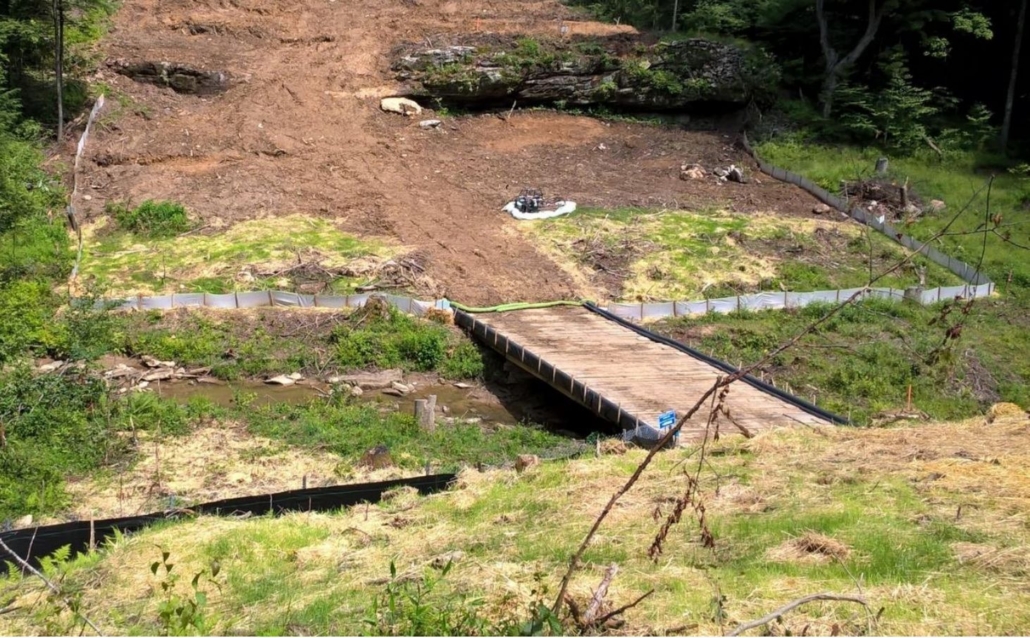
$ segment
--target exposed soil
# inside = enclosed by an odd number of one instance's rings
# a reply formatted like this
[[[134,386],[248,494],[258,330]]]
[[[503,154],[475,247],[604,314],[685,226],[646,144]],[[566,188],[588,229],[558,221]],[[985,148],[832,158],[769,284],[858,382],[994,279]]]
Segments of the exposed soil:
[[[568,10],[555,1],[447,0],[358,0],[351,2],[252,0],[126,0],[100,53],[113,63],[161,62],[198,72],[223,73],[230,79],[226,93],[200,96],[133,80],[103,66],[97,77],[136,102],[100,128],[91,142],[83,168],[89,200],[81,203],[87,217],[101,216],[105,202],[114,200],[173,199],[183,203],[206,224],[299,213],[330,218],[347,230],[392,236],[426,256],[428,276],[441,283],[442,294],[472,304],[576,297],[578,292],[566,274],[524,240],[503,231],[515,222],[498,210],[520,187],[531,186],[593,206],[721,206],[738,211],[765,211],[808,216],[815,201],[802,191],[761,177],[746,185],[677,179],[681,163],[751,166],[725,130],[693,131],[599,120],[550,112],[518,112],[506,120],[492,114],[447,118],[440,129],[421,130],[416,119],[380,112],[377,98],[398,92],[389,69],[389,52],[399,44],[438,35],[482,32],[552,34]],[[569,21],[571,37],[625,33],[628,27]]]

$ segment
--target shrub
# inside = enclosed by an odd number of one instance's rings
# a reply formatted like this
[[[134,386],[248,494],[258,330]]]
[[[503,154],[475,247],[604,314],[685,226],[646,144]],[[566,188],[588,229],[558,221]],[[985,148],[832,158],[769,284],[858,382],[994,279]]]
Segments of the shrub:
[[[380,307],[376,303],[376,309],[359,310],[352,315],[349,322],[336,328],[330,338],[336,347],[336,358],[346,368],[358,368],[375,367],[379,368],[402,367],[413,370],[430,371],[438,369],[444,362],[447,354],[448,334],[447,329],[436,323],[420,320],[403,314],[391,307]]]
[[[470,342],[465,341],[453,348],[444,361],[440,371],[443,376],[450,379],[470,379],[480,377],[484,371],[484,362],[482,354],[478,348]]]
[[[57,299],[46,282],[27,280],[21,280],[0,288],[0,363],[9,361],[29,350],[40,354],[53,351],[64,341],[60,328],[54,320],[54,312],[57,306]]]
[[[112,204],[108,206],[108,212],[113,215],[119,227],[125,230],[153,238],[161,238],[170,237],[188,231],[191,227],[185,208],[176,202],[147,200],[135,208],[130,208],[122,204]]]

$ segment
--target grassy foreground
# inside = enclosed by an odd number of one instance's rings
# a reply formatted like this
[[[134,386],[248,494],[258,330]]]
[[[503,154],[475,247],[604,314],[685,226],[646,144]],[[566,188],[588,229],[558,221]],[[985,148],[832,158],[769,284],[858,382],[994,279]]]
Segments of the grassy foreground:
[[[703,496],[716,548],[703,549],[689,508],[666,541],[665,552],[655,563],[646,554],[659,524],[684,488],[683,468],[697,463],[691,448],[662,454],[640,484],[623,499],[585,555],[585,567],[571,586],[572,597],[584,604],[609,563],[621,565],[610,594],[618,605],[654,588],[655,594],[626,614],[625,633],[720,633],[805,594],[826,591],[865,595],[873,617],[854,605],[818,602],[791,613],[769,630],[776,635],[851,633],[927,635],[1020,633],[1030,622],[1030,592],[1025,585],[1030,569],[1030,494],[1023,469],[1030,460],[1030,428],[1026,413],[1013,406],[999,406],[993,418],[898,429],[810,428],[769,432],[749,441],[726,436],[711,449],[711,470],[703,473]],[[132,634],[171,631],[260,634],[469,633],[497,631],[555,594],[564,563],[607,499],[643,457],[642,450],[624,454],[544,464],[520,474],[504,470],[463,473],[454,490],[424,499],[402,492],[382,504],[326,514],[301,514],[241,521],[211,518],[157,527],[50,570],[87,616],[107,632]],[[0,580],[0,634],[65,633],[75,621],[36,579]],[[185,627],[163,619],[162,610],[198,601],[197,590],[203,599]],[[161,547],[180,578],[166,589]],[[202,572],[196,592],[188,582]]]

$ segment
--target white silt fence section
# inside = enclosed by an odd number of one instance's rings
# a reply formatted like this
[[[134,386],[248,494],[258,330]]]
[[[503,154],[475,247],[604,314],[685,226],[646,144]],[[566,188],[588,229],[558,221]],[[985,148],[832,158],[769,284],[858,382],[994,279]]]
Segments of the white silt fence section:
[[[994,293],[994,283],[977,285],[950,286],[924,290],[916,294],[893,288],[850,289],[804,292],[763,292],[731,297],[690,301],[639,303],[611,303],[604,309],[621,318],[634,321],[651,321],[668,318],[703,315],[710,313],[728,314],[741,311],[775,310],[799,308],[817,303],[834,304],[846,301],[855,295],[865,298],[876,298],[897,301],[908,299],[927,305],[958,298],[987,297]],[[341,296],[307,295],[281,291],[254,291],[219,294],[191,293],[146,297],[141,296],[97,302],[117,310],[171,310],[175,308],[206,307],[221,309],[250,309],[268,307],[345,309],[362,307],[374,295],[405,313],[421,316],[431,309],[450,310],[449,300],[418,300],[410,297],[388,294],[360,294]]]

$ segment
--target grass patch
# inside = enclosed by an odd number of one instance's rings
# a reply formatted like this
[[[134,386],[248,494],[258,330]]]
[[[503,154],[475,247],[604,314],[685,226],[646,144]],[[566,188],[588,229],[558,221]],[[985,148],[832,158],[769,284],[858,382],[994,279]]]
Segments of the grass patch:
[[[782,430],[748,441],[725,438],[713,446],[701,490],[717,545],[711,550],[700,547],[692,515],[671,529],[660,563],[649,561],[646,551],[656,531],[653,512],[669,513],[673,496],[682,492],[682,462],[696,462],[695,448],[664,453],[603,525],[568,592],[579,602],[587,601],[610,560],[620,564],[613,600],[629,600],[652,588],[656,593],[626,615],[627,634],[718,634],[814,590],[855,594],[855,578],[875,611],[882,607],[876,632],[893,635],[1007,634],[1030,623],[1021,562],[1013,560],[986,565],[964,560],[958,548],[996,546],[1018,553],[1027,544],[1026,493],[1018,482],[1029,453],[1025,437],[1011,438],[1020,421],[998,421],[987,430],[980,420],[891,431],[836,428]],[[208,518],[155,528],[119,542],[87,563],[69,565],[64,582],[70,591],[81,591],[81,608],[95,621],[124,633],[153,633],[159,604],[146,591],[157,582],[147,569],[159,545],[168,549],[182,573],[193,574],[218,561],[224,581],[210,593],[212,632],[339,634],[386,633],[389,627],[422,627],[426,633],[448,633],[463,618],[479,618],[497,633],[555,595],[567,559],[611,494],[646,454],[636,449],[624,455],[544,464],[519,475],[509,470],[463,473],[455,490],[425,499],[403,492],[377,505],[355,507],[331,514],[298,514],[241,521]],[[856,607],[827,603],[806,606],[785,616],[779,629],[786,634],[842,632],[852,634],[868,632],[866,613]],[[840,560],[810,560],[802,553],[786,558],[769,551],[807,535],[843,549]],[[945,479],[926,480],[959,451],[970,475],[984,484],[979,492]],[[27,633],[39,621],[18,609],[0,617],[4,633]],[[27,579],[4,583],[14,591],[37,586]],[[960,502],[976,515],[953,516]],[[407,595],[386,608],[392,591]]]
[[[111,294],[164,294],[176,292],[231,292],[235,290],[293,289],[304,283],[331,284],[336,290],[349,291],[374,276],[374,264],[396,253],[397,249],[384,242],[359,239],[339,230],[328,221],[294,215],[242,222],[215,234],[194,233],[188,236],[163,236],[141,243],[135,234],[96,228],[87,228],[82,271],[84,276],[92,276],[108,288]],[[301,262],[315,264],[330,271],[347,265],[355,272],[367,271],[369,276],[334,276],[327,279],[310,279],[302,272],[286,273]]]
[[[946,156],[945,160],[925,155],[890,158],[890,177],[900,184],[908,179],[912,191],[926,200],[937,198],[945,202],[948,207],[942,212],[925,214],[905,230],[925,240],[941,229],[960,210],[967,208],[950,230],[956,233],[971,233],[984,221],[987,210],[987,181],[993,175],[995,179],[990,194],[991,214],[1001,214],[1003,223],[1015,225],[1007,229],[1014,243],[1027,245],[1030,233],[1024,222],[1030,217],[1030,178],[1009,173],[994,157],[969,153]],[[810,178],[832,192],[839,192],[841,180],[856,180],[870,177],[877,159],[885,154],[876,148],[834,147],[780,140],[763,143],[757,150],[766,161]],[[988,236],[983,268],[1002,287],[1030,288],[1030,260],[1025,259],[1025,251],[994,236]],[[972,264],[978,263],[984,240],[983,234],[955,234],[944,238],[937,247],[946,254]]]
[[[868,283],[871,258],[876,275],[903,258],[905,250],[879,234],[868,235],[859,224],[838,221],[782,218],[769,215],[739,215],[718,211],[657,211],[628,208],[615,210],[585,209],[571,216],[519,225],[595,297],[638,301],[655,300],[691,300],[765,291],[805,291],[853,288]],[[911,266],[881,279],[876,285],[902,289],[920,282],[916,267],[925,268],[927,287],[961,284],[960,280],[942,268],[918,257]]]
[[[863,425],[879,413],[903,409],[906,405],[908,388],[911,384],[913,405],[936,418],[960,418],[980,413],[998,400],[1029,405],[1030,366],[1022,355],[1028,326],[1025,318],[1013,315],[1010,303],[991,300],[974,305],[959,339],[945,344],[944,333],[948,324],[931,323],[941,315],[941,308],[871,300],[849,307],[803,339],[791,350],[779,355],[758,372],[767,379]],[[752,364],[823,315],[831,307],[815,305],[800,310],[744,312],[667,320],[654,325],[655,330],[732,363]]]
[[[1030,266],[1023,250],[995,236],[988,236],[983,268],[997,284],[1000,298],[975,302],[956,340],[946,344],[945,329],[957,323],[961,313],[957,309],[940,322],[942,308],[868,302],[847,310],[761,371],[765,377],[860,423],[869,423],[877,413],[905,408],[910,384],[914,406],[937,418],[956,418],[977,414],[999,400],[1030,406],[1030,367],[1021,353],[1030,350],[1030,333],[1026,319],[1030,305]],[[787,312],[776,311],[690,318],[660,323],[657,329],[733,363],[753,363],[819,317],[825,307]],[[951,158],[943,163],[922,158],[891,159],[892,170],[899,183],[908,177],[912,189],[926,201],[940,197],[948,206],[941,214],[925,214],[906,231],[927,238],[964,206],[971,204],[953,227],[962,233],[977,228],[986,210],[986,191],[979,191],[987,175],[977,157],[970,155]],[[880,153],[876,150],[801,145],[788,142],[768,142],[758,149],[769,162],[808,176],[833,191],[841,179],[866,178]],[[991,197],[991,209],[1009,222],[1020,224],[1030,212],[1021,207],[1029,181],[1010,174],[998,174]],[[975,264],[985,243],[982,234],[944,237],[938,246],[945,253]],[[793,257],[778,265],[788,282],[822,288],[827,274]],[[927,269],[929,286],[951,283],[938,270]],[[1013,242],[1026,243],[1028,231],[1018,224],[1011,229]],[[840,286],[859,282],[845,274],[833,280]],[[855,253],[862,253],[863,235],[853,239]],[[897,287],[912,280],[881,284]],[[846,271],[847,257],[840,257]]]
[[[431,434],[419,428],[412,415],[396,413],[383,414],[373,406],[337,398],[329,401],[314,401],[306,405],[296,406],[281,404],[249,409],[248,422],[253,433],[303,448],[325,450],[342,457],[341,471],[345,477],[364,452],[379,445],[387,446],[394,462],[403,468],[414,470],[424,469],[428,463],[437,471],[450,471],[475,463],[498,464],[513,461],[518,454],[541,454],[566,445],[567,440],[538,428],[526,426],[501,427],[488,431],[476,424],[457,422],[453,425],[441,425]]]
[[[407,370],[424,372],[439,371],[449,378],[462,378],[477,377],[483,373],[483,360],[478,350],[463,336],[438,323],[419,319],[403,313],[379,300],[371,301],[334,329],[330,339],[335,348],[335,359],[345,369],[377,368],[381,369],[401,367]]]
[[[106,212],[113,217],[120,228],[133,234],[151,239],[160,239],[173,237],[189,230],[192,225],[183,206],[175,202],[146,200],[134,209],[124,204],[108,204]]]

